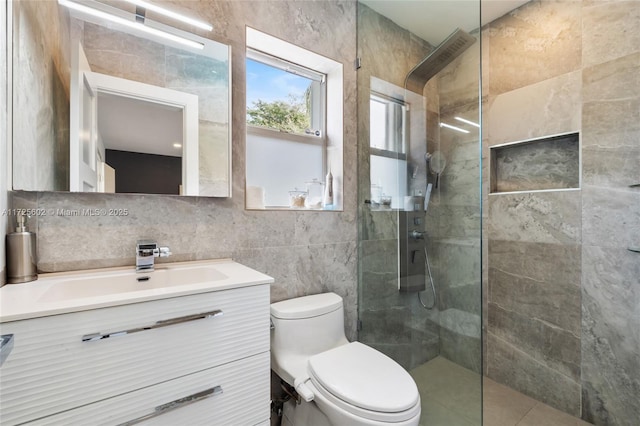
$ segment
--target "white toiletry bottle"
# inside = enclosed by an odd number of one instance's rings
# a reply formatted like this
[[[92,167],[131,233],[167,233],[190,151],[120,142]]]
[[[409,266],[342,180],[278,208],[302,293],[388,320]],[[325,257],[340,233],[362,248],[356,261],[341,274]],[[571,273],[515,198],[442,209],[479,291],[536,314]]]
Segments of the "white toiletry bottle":
[[[17,215],[17,226],[14,232],[7,234],[6,239],[7,269],[7,283],[22,283],[37,280],[36,257],[36,238],[35,233],[28,231],[26,227],[26,218],[24,214]]]
[[[330,170],[326,176],[325,187],[325,191],[323,201],[323,207],[326,209],[333,209],[333,176]]]

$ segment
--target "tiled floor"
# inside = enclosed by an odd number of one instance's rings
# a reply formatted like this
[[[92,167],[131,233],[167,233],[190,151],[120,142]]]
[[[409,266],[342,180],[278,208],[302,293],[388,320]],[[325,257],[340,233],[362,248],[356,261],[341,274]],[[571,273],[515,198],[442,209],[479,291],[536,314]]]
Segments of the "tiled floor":
[[[418,385],[422,401],[422,411],[421,426],[480,426],[481,406],[483,402],[483,426],[584,426],[589,424],[535,400],[485,377],[484,382],[484,402],[480,399],[481,383],[479,375],[439,356],[433,360],[414,369],[410,373]]]

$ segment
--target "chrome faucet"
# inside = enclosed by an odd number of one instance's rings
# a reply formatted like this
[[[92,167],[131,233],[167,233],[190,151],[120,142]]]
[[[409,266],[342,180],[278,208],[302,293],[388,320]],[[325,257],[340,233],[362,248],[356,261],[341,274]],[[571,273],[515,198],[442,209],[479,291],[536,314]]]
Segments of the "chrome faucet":
[[[152,272],[154,269],[154,261],[155,257],[168,257],[172,254],[169,247],[159,247],[155,241],[151,240],[138,240],[136,246],[136,272]]]

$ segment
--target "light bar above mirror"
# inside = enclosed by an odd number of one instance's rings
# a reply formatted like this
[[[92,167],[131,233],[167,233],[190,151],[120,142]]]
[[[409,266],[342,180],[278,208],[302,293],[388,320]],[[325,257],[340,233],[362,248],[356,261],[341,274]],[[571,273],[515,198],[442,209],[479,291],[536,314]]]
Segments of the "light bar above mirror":
[[[123,0],[127,2],[143,8],[171,18],[184,23],[191,25],[207,31],[212,31],[213,27],[209,24],[183,15],[169,10],[146,1],[140,0]]]
[[[59,4],[77,12],[85,16],[87,15],[120,25],[124,27],[162,39],[167,40],[195,49],[200,50],[204,49],[204,44],[198,41],[192,40],[155,27],[145,19],[140,20],[137,15],[104,5],[98,2],[80,2],[69,0],[58,0]],[[191,21],[191,19],[154,6],[153,10],[166,16],[170,16],[184,22]],[[140,2],[136,0],[127,0],[131,3],[142,3],[150,5],[148,2]],[[207,28],[213,28],[209,25],[193,21],[203,25],[207,25]],[[171,15],[179,15],[181,19],[177,18]],[[192,21],[187,23],[195,25]],[[164,12],[159,12],[158,9]]]

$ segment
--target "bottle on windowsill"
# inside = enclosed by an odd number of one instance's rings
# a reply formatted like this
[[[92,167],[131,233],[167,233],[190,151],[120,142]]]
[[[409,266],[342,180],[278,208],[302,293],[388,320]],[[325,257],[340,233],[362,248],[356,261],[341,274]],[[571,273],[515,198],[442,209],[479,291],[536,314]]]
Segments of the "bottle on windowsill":
[[[326,176],[325,185],[325,190],[323,200],[323,208],[326,210],[332,210],[334,201],[333,198],[333,177],[330,169]]]

